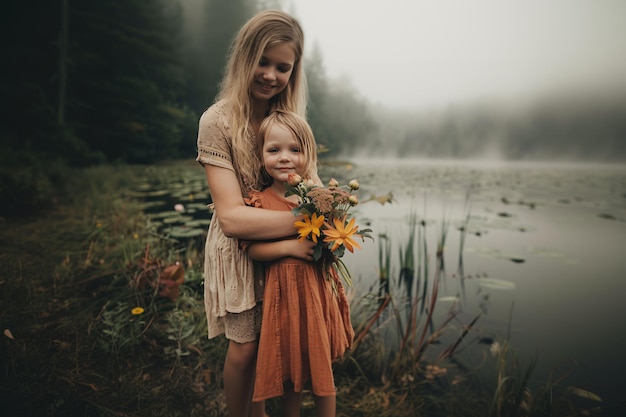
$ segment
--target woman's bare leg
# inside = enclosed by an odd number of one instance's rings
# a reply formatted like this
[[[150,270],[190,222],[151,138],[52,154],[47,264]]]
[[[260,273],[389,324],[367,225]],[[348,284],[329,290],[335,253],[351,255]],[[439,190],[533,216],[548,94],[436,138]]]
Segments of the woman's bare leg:
[[[316,408],[316,413],[318,417],[336,417],[336,396],[314,396],[314,400]]]
[[[255,368],[255,364],[257,352],[257,342],[243,343],[238,343],[231,340],[229,344],[224,365],[224,389],[228,415],[230,417],[249,417],[252,408],[251,403],[254,382]]]

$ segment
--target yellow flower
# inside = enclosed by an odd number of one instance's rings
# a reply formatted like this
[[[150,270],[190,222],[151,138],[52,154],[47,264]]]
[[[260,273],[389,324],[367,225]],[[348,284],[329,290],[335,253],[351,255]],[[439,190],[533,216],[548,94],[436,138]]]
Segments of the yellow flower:
[[[345,218],[341,220],[335,218],[334,221],[335,229],[326,222],[327,229],[324,230],[325,237],[324,242],[334,242],[330,250],[335,251],[342,243],[351,253],[355,247],[356,248],[360,249],[360,245],[352,239],[353,236],[360,237],[360,235],[356,234],[359,226],[355,226],[355,218],[353,218],[345,225]]]
[[[304,240],[310,233],[313,241],[317,243],[317,237],[320,236],[320,229],[324,223],[324,216],[318,216],[315,212],[311,217],[305,214],[303,221],[298,221],[293,224],[298,228],[299,237],[298,240],[300,241]]]
[[[132,315],[138,315],[143,314],[145,310],[141,307],[136,307],[132,309],[131,312]]]

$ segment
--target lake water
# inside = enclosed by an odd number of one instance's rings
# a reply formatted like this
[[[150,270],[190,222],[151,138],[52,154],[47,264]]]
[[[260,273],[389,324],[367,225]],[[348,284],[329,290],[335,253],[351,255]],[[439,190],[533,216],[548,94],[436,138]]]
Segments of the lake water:
[[[440,289],[442,298],[464,294],[463,315],[465,324],[479,312],[484,311],[476,326],[484,332],[505,339],[510,321],[512,346],[519,350],[522,361],[527,363],[535,354],[539,362],[532,379],[545,382],[550,370],[572,369],[564,383],[594,392],[605,399],[606,415],[625,415],[622,379],[626,371],[624,355],[626,348],[626,165],[610,165],[547,163],[512,163],[369,159],[355,161],[348,169],[332,168],[326,173],[359,179],[362,187],[359,191],[362,200],[372,193],[378,195],[393,191],[395,203],[382,206],[372,201],[359,206],[359,216],[370,221],[375,233],[385,233],[393,237],[392,243],[405,243],[408,236],[408,219],[412,213],[425,220],[430,252],[434,254],[436,242],[444,221],[449,222],[445,251],[447,277]],[[366,289],[377,282],[378,243],[367,241],[361,250],[343,257],[355,278],[355,288]],[[460,280],[457,269],[460,243],[459,227],[468,212],[470,216],[463,254],[465,280]],[[396,260],[400,249],[392,250],[392,260]]]
[[[362,159],[343,164],[322,166],[320,176],[325,181],[334,176],[343,183],[355,177],[361,182],[360,199],[393,192],[395,203],[382,206],[374,202],[358,205],[358,222],[369,221],[375,234],[384,233],[390,236],[392,261],[397,275],[399,246],[408,240],[408,220],[412,212],[425,221],[429,252],[434,255],[443,222],[449,223],[444,254],[446,273],[440,287],[441,302],[436,305],[442,315],[451,296],[461,296],[460,323],[467,324],[481,311],[476,327],[480,334],[505,339],[510,325],[510,342],[520,353],[522,365],[537,355],[538,363],[532,378],[539,383],[545,382],[550,371],[572,371],[563,384],[585,389],[603,397],[606,416],[626,416],[622,378],[626,373],[626,336],[626,165],[543,163],[503,163],[480,161],[389,160]],[[178,238],[204,239],[209,216],[206,206],[208,197],[203,170],[194,163],[187,171],[178,166],[150,171],[145,183],[139,185],[136,196],[146,202],[146,209],[160,229]],[[362,249],[343,258],[354,277],[354,291],[363,292],[376,286],[378,275],[378,245],[381,239],[364,242]],[[457,270],[461,235],[458,229],[468,212],[470,216],[463,253],[463,280]],[[173,209],[177,203],[185,206],[183,211]]]

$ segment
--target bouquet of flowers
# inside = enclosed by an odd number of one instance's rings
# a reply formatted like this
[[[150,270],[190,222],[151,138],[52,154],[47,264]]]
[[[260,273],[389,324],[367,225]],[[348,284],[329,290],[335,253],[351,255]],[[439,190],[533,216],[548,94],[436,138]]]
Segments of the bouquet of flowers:
[[[286,197],[294,194],[299,196],[301,204],[292,210],[294,214],[303,216],[303,220],[294,222],[294,225],[298,228],[299,240],[310,239],[317,244],[314,249],[314,261],[320,260],[340,274],[348,285],[352,284],[351,275],[340,258],[344,255],[345,249],[351,252],[355,249],[361,249],[357,239],[371,238],[372,229],[359,229],[355,218],[350,214],[350,209],[359,203],[358,197],[354,192],[359,189],[359,183],[355,178],[342,187],[334,178],[330,180],[327,188],[315,184],[310,180],[303,180],[298,174],[289,174]]]

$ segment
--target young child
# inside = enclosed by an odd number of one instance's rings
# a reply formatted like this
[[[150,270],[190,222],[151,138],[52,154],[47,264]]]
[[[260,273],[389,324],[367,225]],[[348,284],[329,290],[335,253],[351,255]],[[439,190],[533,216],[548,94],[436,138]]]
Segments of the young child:
[[[336,395],[332,366],[332,362],[342,356],[353,340],[354,332],[350,322],[348,302],[340,279],[335,274],[332,283],[328,278],[321,262],[314,263],[311,246],[304,246],[302,256],[297,258],[292,255],[298,252],[290,247],[301,242],[292,239],[285,241],[285,251],[277,245],[260,241],[246,241],[241,243],[252,260],[266,261],[263,319],[259,343],[253,401],[260,401],[285,394],[284,408],[286,417],[296,417],[300,415],[301,393],[306,382],[310,381],[318,415],[328,417],[334,417],[336,410]],[[266,209],[289,211],[300,203],[295,195],[285,197],[288,174],[298,174],[304,179],[313,179],[316,171],[317,161],[315,141],[312,131],[304,119],[291,112],[274,111],[263,122],[260,128],[258,151],[263,162],[262,176],[266,181],[267,188],[260,192],[251,192],[248,204]]]

